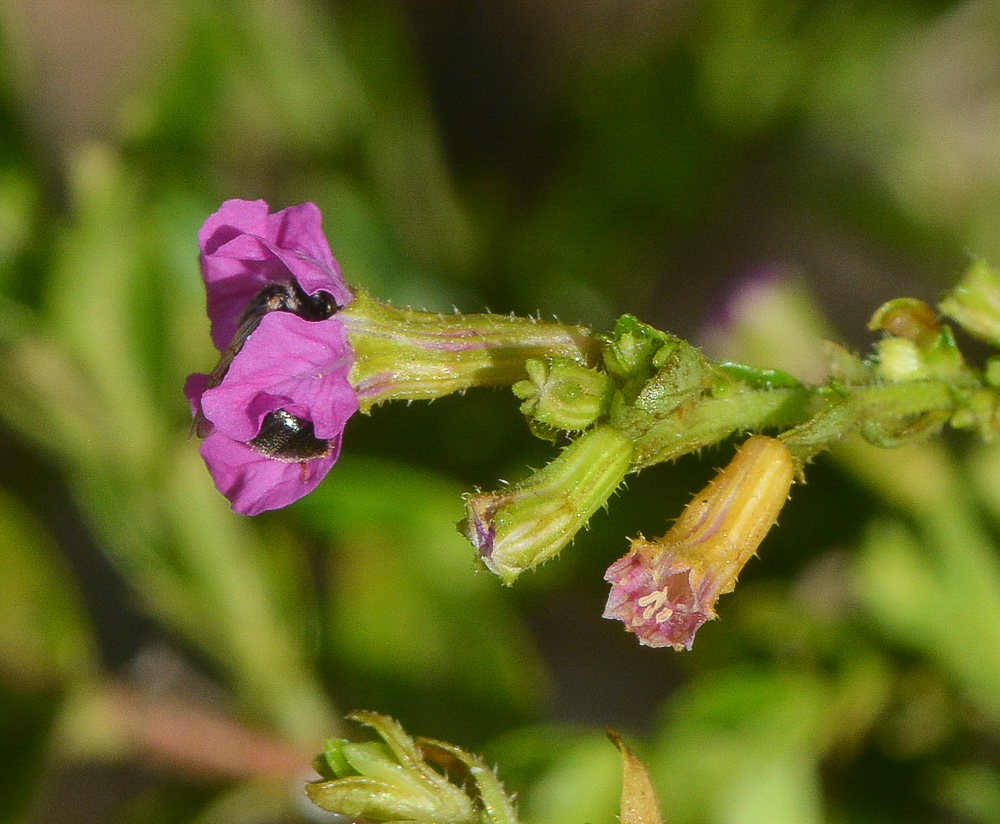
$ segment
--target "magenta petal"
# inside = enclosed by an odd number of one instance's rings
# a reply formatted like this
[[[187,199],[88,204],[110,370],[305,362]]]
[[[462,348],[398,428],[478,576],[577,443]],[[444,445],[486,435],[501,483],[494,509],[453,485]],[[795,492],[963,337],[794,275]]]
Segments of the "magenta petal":
[[[702,587],[692,587],[690,568],[670,569],[666,562],[655,570],[641,553],[633,551],[617,561],[606,571],[605,579],[613,585],[602,617],[623,621],[628,629],[636,634],[641,644],[653,647],[671,646],[675,649],[691,649],[696,632],[706,622],[716,616],[710,604],[705,603]]]
[[[190,403],[192,417],[197,416],[201,410],[201,399],[208,385],[209,375],[201,373],[193,373],[188,376],[184,385],[184,393]]]
[[[200,262],[206,287],[213,342],[220,351],[230,343],[236,331],[239,319],[250,300],[270,283],[294,278],[308,295],[327,290],[340,306],[348,305],[352,297],[322,231],[320,212],[314,204],[304,203],[269,215],[265,201],[228,200],[207,220],[199,232]]]
[[[203,412],[218,430],[234,440],[245,442],[256,436],[264,416],[280,408],[312,421],[316,438],[329,439],[341,433],[349,417],[358,410],[357,396],[346,378],[355,358],[343,326],[336,318],[320,322],[309,322],[289,313],[273,312],[265,316],[234,359],[226,376],[220,385],[204,392],[201,402]]]
[[[217,211],[208,217],[198,233],[199,247],[204,255],[212,255],[222,245],[240,234],[247,233],[259,236],[263,236],[267,228],[268,205],[264,200],[249,201],[237,199],[231,199],[224,202]]]
[[[217,432],[208,436],[202,443],[200,452],[208,467],[217,489],[231,501],[233,510],[239,514],[251,516],[265,511],[284,507],[311,492],[327,474],[338,458],[341,438],[331,439],[329,455],[301,462],[283,462],[270,459],[243,444]]]
[[[322,216],[317,206],[309,201],[274,213],[268,219],[269,233],[267,237],[272,244],[272,251],[284,262],[305,292],[311,295],[320,290],[331,291],[339,306],[343,306],[350,302],[352,295],[342,277],[339,267],[332,254],[327,240],[322,230]]]

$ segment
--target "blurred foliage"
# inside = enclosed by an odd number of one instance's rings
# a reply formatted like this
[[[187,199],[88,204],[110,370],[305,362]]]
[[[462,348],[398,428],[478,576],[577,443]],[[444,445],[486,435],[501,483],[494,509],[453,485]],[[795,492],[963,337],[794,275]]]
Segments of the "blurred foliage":
[[[226,197],[265,198],[274,208],[314,200],[347,279],[401,305],[549,314],[606,328],[626,310],[688,337],[725,318],[720,307],[733,281],[757,272],[802,272],[796,298],[760,329],[711,338],[727,355],[792,369],[806,347],[790,330],[827,335],[803,294],[811,289],[845,342],[864,347],[863,320],[883,300],[908,292],[932,301],[963,263],[965,251],[1000,261],[1000,10],[990,0],[863,2],[727,0],[622,4],[452,4],[175,1],[144,6],[141,24],[112,2],[87,7],[116,21],[106,32],[78,8],[23,0],[0,11],[0,561],[5,581],[0,606],[0,821],[249,822],[309,820],[299,773],[352,707],[397,716],[410,733],[454,741],[495,759],[527,822],[612,822],[620,789],[620,759],[600,728],[615,724],[650,765],[670,823],[1000,821],[1000,454],[964,440],[888,453],[850,442],[811,471],[737,589],[688,655],[644,649],[600,616],[606,592],[601,575],[635,533],[659,534],[725,455],[658,468],[636,478],[564,557],[510,591],[474,571],[470,551],[455,531],[462,490],[517,478],[552,452],[528,436],[513,396],[483,392],[423,405],[382,409],[350,424],[342,462],[315,495],[284,512],[241,520],[215,491],[188,434],[182,379],[214,363],[195,260],[197,227]],[[101,70],[129,79],[93,85],[95,101],[71,92]],[[171,735],[178,705],[197,719],[180,745]]]

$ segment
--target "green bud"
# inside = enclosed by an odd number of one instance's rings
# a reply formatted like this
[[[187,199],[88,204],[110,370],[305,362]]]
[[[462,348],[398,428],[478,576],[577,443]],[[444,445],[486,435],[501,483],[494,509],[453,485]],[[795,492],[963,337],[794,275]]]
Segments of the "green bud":
[[[383,742],[352,743],[341,739],[328,740],[323,754],[313,764],[323,779],[306,784],[307,795],[319,807],[355,820],[364,819],[373,822],[411,821],[432,824],[472,824],[480,819],[472,799],[426,761],[415,743],[397,723],[385,716],[369,712],[357,712],[348,717],[376,730]]]
[[[879,377],[892,383],[929,379],[942,379],[953,381],[957,385],[970,383],[973,379],[959,349],[949,326],[937,326],[932,336],[927,329],[909,329],[913,336],[886,337],[875,346],[878,354],[876,370]]]
[[[869,321],[868,328],[873,331],[882,330],[898,338],[903,338],[913,342],[920,349],[930,349],[936,340],[940,331],[940,323],[934,311],[923,301],[913,298],[897,298],[887,302],[877,309]]]
[[[497,776],[480,758],[448,743],[423,738],[411,739],[395,721],[373,712],[357,712],[347,717],[373,728],[383,741],[355,743],[342,739],[330,739],[313,764],[322,779],[306,784],[307,795],[318,807],[351,819],[373,822],[425,822],[429,824],[518,824],[512,800],[504,792]]]
[[[589,427],[606,411],[610,401],[611,380],[605,373],[585,367],[574,361],[565,359],[531,359],[525,365],[529,379],[514,384],[513,391],[523,402],[520,410],[533,421],[553,430],[579,432]]]
[[[961,281],[945,298],[938,307],[942,313],[955,321],[969,333],[1000,347],[1000,273],[983,261],[976,261],[970,267]]]
[[[936,378],[952,380],[970,377],[950,327],[942,325],[933,310],[921,300],[912,298],[898,298],[883,304],[873,315],[868,324],[868,329],[885,331],[889,335],[877,344],[876,374],[884,380],[895,383]]]
[[[617,389],[612,400],[609,419],[617,429],[635,438],[648,431],[653,422],[667,417],[684,404],[704,392],[712,379],[706,369],[706,361],[699,350],[679,338],[662,333],[628,315],[619,318],[613,336],[603,339],[603,354],[608,371],[616,380]]]
[[[608,372],[623,385],[634,383],[640,386],[653,376],[666,360],[670,353],[681,341],[646,324],[629,315],[623,315],[617,321],[613,335],[602,338],[604,362]]]
[[[632,441],[608,426],[600,426],[586,432],[567,447],[547,466],[513,488],[497,492],[468,495],[466,501],[467,518],[460,525],[460,530],[476,549],[483,564],[502,579],[505,584],[510,584],[524,571],[535,567],[556,556],[615,491],[629,470],[634,448]]]

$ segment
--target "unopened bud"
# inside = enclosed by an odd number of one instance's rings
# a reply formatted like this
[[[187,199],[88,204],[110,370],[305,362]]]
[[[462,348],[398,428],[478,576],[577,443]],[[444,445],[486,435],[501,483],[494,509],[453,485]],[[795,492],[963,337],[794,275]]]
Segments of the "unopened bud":
[[[976,261],[970,267],[961,281],[946,297],[939,306],[942,313],[956,322],[971,334],[987,341],[996,346],[1000,346],[1000,273],[983,261]]]
[[[608,499],[621,483],[629,469],[634,447],[633,442],[608,426],[590,429],[564,449],[556,459],[522,483],[508,490],[466,496],[467,519],[460,524],[460,530],[478,551],[482,563],[509,585],[524,571],[555,557]]]
[[[868,327],[871,331],[880,330],[887,332],[895,337],[911,341],[920,349],[929,349],[935,342],[942,327],[934,310],[923,301],[913,298],[896,298],[882,305],[869,320]]]
[[[306,784],[307,795],[320,808],[357,820],[363,819],[373,822],[421,821],[430,824],[473,824],[478,818],[473,802],[465,792],[426,762],[415,743],[396,722],[385,716],[369,712],[358,712],[350,717],[374,729],[383,741],[355,743],[339,739],[327,740],[324,753],[313,763],[323,779]]]
[[[529,378],[513,385],[512,390],[522,400],[521,411],[533,421],[552,430],[578,433],[589,427],[606,411],[610,401],[612,386],[608,375],[595,369],[590,369],[573,360],[563,359],[531,359],[525,365]]]

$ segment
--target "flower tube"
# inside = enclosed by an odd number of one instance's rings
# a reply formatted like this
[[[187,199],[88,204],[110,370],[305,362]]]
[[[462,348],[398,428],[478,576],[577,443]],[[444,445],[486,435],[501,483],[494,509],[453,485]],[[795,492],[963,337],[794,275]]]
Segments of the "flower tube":
[[[734,458],[687,507],[666,535],[656,541],[633,539],[630,552],[610,567],[604,578],[613,585],[603,617],[619,620],[647,646],[690,650],[696,632],[702,624],[717,617],[714,607],[719,596],[733,590],[740,571],[759,546],[787,499],[794,473],[794,459],[785,445],[775,438],[757,435],[745,441]]]
[[[466,496],[466,519],[459,524],[460,530],[476,549],[483,564],[509,585],[525,570],[534,568],[556,556],[618,488],[628,471],[633,450],[632,442],[610,427],[601,426],[587,431],[568,446],[549,464],[519,484],[505,490]]]

